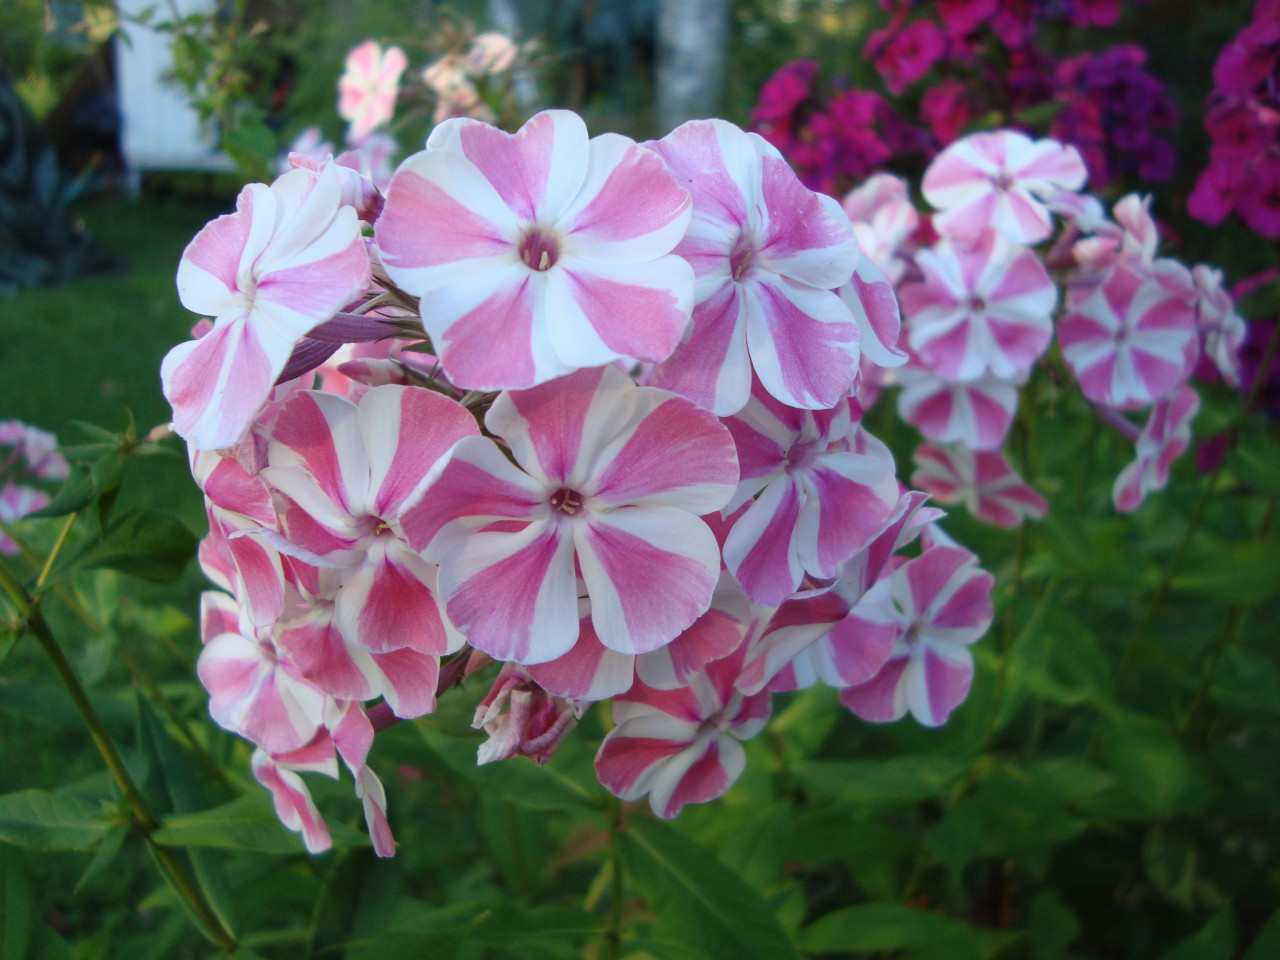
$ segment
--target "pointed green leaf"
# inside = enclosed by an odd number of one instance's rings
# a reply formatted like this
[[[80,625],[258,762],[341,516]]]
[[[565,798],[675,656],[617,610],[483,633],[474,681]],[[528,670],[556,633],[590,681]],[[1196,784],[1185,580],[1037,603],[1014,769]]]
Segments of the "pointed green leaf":
[[[1166,817],[1172,814],[1179,799],[1185,793],[1189,777],[1188,764],[1177,739],[1166,725],[1153,718],[1114,708],[1106,717],[1103,729],[1106,754],[1113,773],[1154,816]]]
[[[946,793],[967,771],[972,762],[967,757],[935,753],[912,755],[872,761],[814,761],[797,765],[793,771],[797,780],[814,793],[848,802],[906,802],[926,799]]]
[[[268,793],[249,792],[224,805],[188,814],[177,814],[165,817],[160,829],[151,834],[151,839],[162,846],[214,848],[281,854],[303,853],[305,848],[299,835],[285,829],[275,814]],[[340,822],[329,824],[335,847],[368,846],[370,842],[367,835]]]
[[[1023,935],[1018,932],[979,929],[941,914],[911,908],[898,903],[878,902],[844,908],[823,916],[801,931],[801,947],[809,953],[836,953],[867,952],[926,947],[956,960],[990,960]]]
[[[112,826],[101,818],[98,805],[83,798],[32,789],[0,796],[0,841],[40,850],[88,849],[100,841]]]
[[[29,885],[18,850],[8,847],[0,847],[0,960],[24,960],[28,957],[34,914]]]
[[[105,871],[114,861],[130,832],[130,826],[125,823],[119,823],[104,836],[87,867],[75,886],[73,892],[78,893],[90,882]]]
[[[782,960],[796,956],[788,937],[770,907],[742,880],[709,851],[664,824],[648,819],[632,818],[618,836],[628,878],[656,914],[657,924],[714,958]]]
[[[1225,908],[1217,913],[1198,930],[1175,945],[1163,954],[1160,960],[1230,960],[1235,947],[1235,934],[1231,908]]]
[[[1280,955],[1280,909],[1265,922],[1244,954],[1243,960],[1272,960]]]
[[[100,541],[92,544],[70,563],[75,566],[111,568],[135,577],[157,583],[170,583],[176,581],[188,561],[194,556],[199,541],[176,517],[157,511],[145,509],[132,509],[121,514],[112,521]]]

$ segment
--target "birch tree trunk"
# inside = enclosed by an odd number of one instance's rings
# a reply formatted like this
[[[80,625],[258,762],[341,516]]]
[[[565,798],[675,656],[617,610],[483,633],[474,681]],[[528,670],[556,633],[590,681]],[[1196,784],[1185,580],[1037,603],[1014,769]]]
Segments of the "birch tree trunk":
[[[657,29],[656,116],[660,137],[687,120],[715,116],[719,105],[725,79],[731,8],[731,0],[659,0]]]

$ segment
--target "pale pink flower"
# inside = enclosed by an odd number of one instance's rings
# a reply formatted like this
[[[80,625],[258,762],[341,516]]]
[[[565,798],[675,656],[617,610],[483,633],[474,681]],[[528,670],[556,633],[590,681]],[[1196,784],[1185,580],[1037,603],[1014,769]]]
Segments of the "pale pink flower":
[[[25,470],[40,479],[63,480],[69,476],[70,469],[66,460],[58,450],[58,440],[54,434],[17,420],[0,422],[0,446],[13,448],[10,457],[0,457],[0,470],[10,467],[19,459],[25,461]]]
[[[340,117],[350,123],[350,136],[355,139],[361,137],[393,119],[400,78],[409,61],[399,46],[388,47],[385,52],[377,42],[368,39],[351,50],[346,58],[344,72],[338,83],[339,95],[338,112]]]
[[[659,691],[638,680],[630,691],[613,698],[614,727],[599,748],[594,765],[601,784],[627,802],[647,795],[654,814],[665,819],[675,817],[686,804],[707,802],[722,795],[744,771],[746,758],[739,741],[752,738],[763,728],[770,714],[770,695],[767,691],[746,697],[733,686],[743,659],[741,650],[709,664],[683,687]]]
[[[930,371],[914,365],[909,365],[896,371],[895,378],[902,388],[897,399],[897,410],[902,419],[916,427],[928,439],[937,443],[958,443],[975,450],[994,450],[1002,446],[1012,424],[1018,403],[1018,386],[1027,379],[1025,375],[1012,382],[989,376],[973,381],[956,383],[939,377]]]
[[[919,214],[910,199],[907,182],[891,174],[879,173],[869,178],[859,187],[849,192],[842,200],[842,207],[853,225],[854,233],[863,254],[874,262],[896,286],[908,266],[902,252],[919,226]],[[871,349],[864,339],[864,353]]]
[[[354,208],[341,205],[341,177],[331,163],[318,175],[307,169],[294,169],[270,185],[250,184],[238,196],[236,213],[217,218],[199,232],[184,252],[177,276],[180,298],[188,309],[216,317],[212,329],[201,338],[175,346],[162,361],[161,374],[165,394],[174,409],[174,430],[199,449],[209,450],[230,447],[246,435],[256,414],[267,400],[294,347],[303,336],[367,290],[372,273]]]
[[[963,503],[976,518],[1006,528],[1017,527],[1024,518],[1041,519],[1047,514],[1048,502],[1023,480],[999,451],[977,452],[962,446],[944,448],[922,443],[912,455],[917,467],[911,478],[912,485],[928,492],[942,504]]]
[[[909,344],[924,366],[949,381],[972,381],[988,376],[1009,380],[1026,374],[1048,345],[1053,333],[1052,315],[1057,302],[1057,287],[1032,249],[1011,242],[990,229],[964,241],[943,238],[935,247],[919,251],[915,257],[924,279],[904,284],[900,291]]]
[[[692,264],[697,280],[692,330],[676,352],[654,370],[653,385],[676,391],[724,417],[739,411],[749,400],[753,372],[771,395],[790,406],[809,409],[829,408],[852,392],[860,356],[858,327],[849,309],[833,291],[850,280],[861,257],[848,220],[835,201],[807,190],[775,149],[759,137],[722,120],[690,121],[652,145],[693,196],[693,222],[676,252]]]
[[[973,678],[973,661],[969,646],[985,634],[993,618],[991,595],[993,576],[977,567],[976,557],[966,550],[935,545],[893,571],[889,603],[868,605],[863,616],[881,619],[883,627],[898,629],[890,657],[871,680],[842,690],[840,701],[862,719],[877,722],[897,721],[909,711],[919,723],[932,727],[941,726],[967,695]]]
[[[692,269],[672,252],[690,220],[690,197],[654,153],[615,133],[589,139],[582,119],[566,111],[544,111],[512,135],[474,120],[452,120],[435,129],[427,150],[406,159],[393,179],[375,235],[388,274],[400,287],[419,297],[424,325],[451,381],[469,390],[529,387],[583,367],[599,366],[625,357],[656,362],[672,353],[688,325],[693,292]]]
[[[1187,450],[1191,437],[1191,421],[1201,407],[1199,397],[1191,387],[1183,385],[1170,395],[1155,403],[1136,443],[1136,460],[1124,468],[1116,480],[1113,489],[1113,502],[1119,512],[1132,512],[1140,506],[1147,493],[1163,489],[1168,483],[1170,466]]]
[[[1049,237],[1053,224],[1045,202],[1058,189],[1078,190],[1087,181],[1087,170],[1077,148],[1050,140],[1033,141],[1022,133],[1006,130],[973,134],[956,141],[936,156],[923,176],[922,189],[925,199],[941,212],[933,216],[933,227],[943,236],[974,237],[991,228],[1016,243],[1031,244]]]
[[[433,122],[438,125],[451,118],[468,117],[488,122],[493,120],[492,112],[481,99],[478,91],[468,75],[464,58],[460,54],[450,53],[424,68],[422,75],[423,82],[437,95],[437,103],[433,116]]]
[[[754,601],[774,607],[797,590],[805,574],[821,580],[835,577],[842,565],[877,534],[899,500],[892,456],[882,447],[865,452],[858,450],[859,423],[852,417],[848,400],[827,411],[808,411],[787,407],[770,396],[757,382],[750,401],[736,416],[724,420],[737,449],[742,481],[725,511],[751,504],[734,524],[724,544],[724,563]]]
[[[1091,401],[1120,409],[1140,408],[1169,393],[1188,377],[1199,350],[1193,301],[1121,263],[1112,268],[1104,281],[1057,324],[1063,359],[1080,383],[1083,394]]]
[[[508,445],[515,466],[493,440],[469,437],[457,443],[417,503],[400,517],[414,548],[440,566],[439,586],[449,618],[474,646],[498,659],[533,664],[554,660],[571,650],[578,637],[578,571],[586,585],[594,630],[602,644],[621,653],[640,654],[669,643],[708,609],[721,567],[716,537],[698,516],[719,509],[730,499],[739,474],[729,432],[707,411],[662,390],[636,386],[623,371],[613,366],[581,371],[541,387],[501,394],[485,416],[485,427]]]
[[[7,524],[13,524],[27,515],[46,506],[50,501],[48,494],[41,490],[23,485],[7,482],[0,490],[0,520]],[[16,555],[20,552],[17,544],[6,534],[0,531],[0,554]]]
[[[501,33],[489,31],[478,34],[474,37],[467,52],[465,65],[467,72],[474,76],[495,75],[509,70],[515,63],[519,52],[517,47],[510,38]]]

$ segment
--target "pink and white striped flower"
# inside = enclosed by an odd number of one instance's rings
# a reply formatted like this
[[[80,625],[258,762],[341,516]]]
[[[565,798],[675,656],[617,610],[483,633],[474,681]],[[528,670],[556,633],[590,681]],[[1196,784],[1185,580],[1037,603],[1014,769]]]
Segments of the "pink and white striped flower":
[[[862,185],[846,194],[841,203],[853,226],[854,233],[862,253],[877,265],[896,286],[908,266],[902,251],[919,226],[919,215],[911,201],[906,181],[891,174],[881,173],[870,177]]]
[[[609,133],[589,139],[583,120],[566,110],[540,112],[513,135],[468,118],[447,121],[433,132],[428,149],[405,160],[393,179],[375,233],[387,273],[401,288],[419,297],[424,325],[451,381],[467,389],[527,388],[580,368],[603,365],[625,357],[657,362],[672,353],[688,325],[694,289],[691,267],[672,253],[692,215],[689,197],[656,154],[619,135]]]
[[[1050,236],[1053,222],[1045,203],[1059,189],[1078,190],[1087,182],[1087,170],[1077,148],[1050,140],[1035,141],[1016,131],[1002,130],[988,133],[976,133],[956,141],[936,156],[923,176],[922,191],[926,200],[941,212],[933,216],[933,224],[939,235],[957,237],[974,237],[991,228],[1016,244],[1033,244]]]
[[[925,526],[942,515],[940,510],[925,506],[928,496],[915,490],[902,494],[893,512],[873,541],[847,562],[838,579],[799,594],[759,620],[759,628],[749,634],[742,672],[736,682],[740,691],[751,695],[763,689],[788,690],[808,685],[807,677],[815,668],[811,657],[830,661],[836,675],[845,677],[843,686],[870,678],[889,655],[893,637],[874,627],[869,633],[860,616],[850,620],[861,601],[893,567],[896,552],[915,540]],[[826,645],[829,649],[817,653],[818,645]]]
[[[324,726],[324,713],[329,698],[309,682],[275,644],[270,626],[255,628],[244,618],[233,598],[211,590],[202,595],[201,618],[203,649],[197,663],[197,675],[210,696],[210,714],[219,725],[247,739],[273,754],[299,749],[309,743]]]
[[[291,399],[277,418],[264,478],[285,500],[278,534],[270,538],[281,552],[331,571],[332,590],[299,584],[307,595],[304,610],[281,626],[280,641],[318,685],[345,699],[364,699],[382,693],[401,717],[433,710],[438,657],[460,646],[461,638],[451,632],[436,599],[436,570],[408,546],[400,526],[402,507],[456,440],[479,433],[473,418],[461,405],[423,388],[388,385],[370,389],[357,404],[337,395],[304,390]]]
[[[525,673],[550,694],[583,703],[599,701],[629,691],[636,676],[657,689],[670,689],[687,684],[688,680],[708,663],[727,655],[739,646],[753,616],[752,604],[732,577],[723,571],[712,599],[712,606],[668,644],[640,655],[617,652],[601,643],[591,622],[589,601],[580,600],[579,636],[573,648],[557,659],[523,668]]]
[[[909,364],[896,372],[895,377],[902,387],[897,399],[897,408],[900,416],[921,431],[926,438],[937,443],[957,443],[975,450],[996,450],[1002,445],[1012,424],[1018,402],[1018,386],[1026,379],[1025,375],[1014,383],[989,376],[968,382],[956,383],[943,379],[926,369]]]
[[[375,41],[367,40],[353,48],[347,55],[344,72],[338,83],[339,94],[338,115],[350,123],[349,137],[358,140],[393,118],[400,78],[409,61],[400,46],[392,46],[385,50]]]
[[[1198,354],[1198,341],[1193,301],[1121,263],[1113,267],[1104,281],[1058,323],[1058,334],[1064,361],[1077,378],[1087,399],[1119,409],[1141,408],[1172,391],[1187,378]]]
[[[594,763],[600,782],[620,799],[631,801],[647,795],[655,815],[670,820],[688,803],[703,803],[721,796],[745,769],[745,754],[739,742],[757,735],[770,715],[770,695],[767,691],[746,697],[733,686],[742,662],[741,650],[711,663],[690,679],[688,686],[659,691],[638,680],[629,692],[613,698],[614,727],[602,743]]]
[[[739,474],[731,436],[709,412],[662,390],[636,387],[625,373],[613,366],[582,371],[540,387],[500,394],[485,417],[486,428],[506,443],[515,464],[488,438],[465,438],[456,445],[418,501],[400,517],[412,545],[440,567],[439,586],[450,618],[475,647],[499,659],[537,665],[567,654],[578,638],[578,575],[584,581],[596,635],[607,648],[636,655],[668,644],[708,609],[721,566],[716,539],[699,515],[720,509],[732,494]]]
[[[186,308],[215,317],[212,329],[199,339],[175,346],[162,361],[161,373],[165,395],[174,409],[174,430],[200,450],[213,450],[232,446],[244,436],[286,364],[296,342],[366,290],[372,273],[354,208],[341,205],[341,181],[331,163],[318,175],[308,169],[292,169],[269,186],[251,183],[238,196],[236,213],[217,218],[200,231],[184,252],[178,272],[179,295]]]
[[[947,546],[934,546],[898,567],[892,574],[890,602],[867,607],[867,616],[883,617],[883,627],[897,629],[898,637],[886,662],[872,679],[841,691],[841,701],[860,718],[875,722],[898,720],[909,711],[923,726],[940,727],[967,695],[973,678],[973,661],[969,646],[984,634],[993,620],[991,593],[994,578],[977,566],[977,557],[965,550]]]
[[[472,724],[473,728],[484,730],[489,739],[478,749],[477,763],[481,765],[518,756],[528,756],[540,765],[549,759],[566,736],[572,731],[587,705],[549,693],[532,678],[525,668],[513,663],[506,663],[502,668],[489,692],[477,706]]]
[[[923,275],[923,280],[904,284],[899,292],[907,321],[908,343],[924,365],[949,381],[973,381],[989,375],[1006,381],[1026,374],[1048,345],[1053,333],[1052,315],[1057,302],[1057,287],[1032,249],[1011,242],[991,230],[963,241],[945,238],[932,248],[919,251],[915,260]]]
[[[1207,265],[1199,264],[1191,271],[1198,295],[1196,310],[1197,324],[1202,341],[1202,354],[1212,360],[1225,380],[1232,385],[1240,385],[1240,349],[1246,338],[1248,329],[1244,319],[1237,313],[1231,296],[1224,286],[1222,272]]]
[[[942,504],[963,503],[976,518],[1007,529],[1018,526],[1024,518],[1041,519],[1047,514],[1048,502],[1022,479],[999,451],[977,452],[963,446],[939,447],[922,443],[912,455],[917,467],[911,478],[912,485],[929,493]]]
[[[899,346],[901,327],[901,314],[897,295],[887,276],[869,257],[863,257],[859,261],[852,277],[837,290],[842,302],[848,307],[858,326],[860,346],[863,357],[878,367],[889,368],[899,367],[907,361],[909,354]],[[861,376],[855,376],[855,389],[860,386]]]
[[[752,500],[750,507],[735,522],[724,544],[724,563],[755,602],[775,607],[797,590],[804,575],[826,580],[836,576],[842,564],[878,533],[899,499],[892,457],[882,446],[865,453],[858,450],[859,423],[852,418],[849,401],[839,402],[832,410],[808,411],[785,406],[769,395],[757,381],[749,403],[735,416],[724,421],[736,444],[742,481],[726,509],[729,513]]]
[[[808,409],[830,408],[852,391],[860,356],[858,328],[849,309],[833,291],[850,280],[861,257],[848,220],[835,201],[807,190],[777,151],[758,136],[721,120],[690,121],[652,145],[693,196],[693,219],[676,252],[691,263],[697,279],[692,331],[672,356],[654,371],[653,385],[676,391],[723,417],[735,413],[748,403],[753,371],[770,394],[789,406]]]
[[[49,480],[63,480],[69,476],[70,470],[68,463],[58,448],[58,438],[52,433],[17,420],[0,421],[0,446],[12,448],[12,455],[0,458],[0,471],[11,466],[18,459],[25,460],[25,469],[36,477]]]
[[[1187,450],[1191,436],[1191,421],[1199,410],[1200,402],[1198,395],[1191,387],[1184,385],[1155,404],[1136,442],[1136,460],[1124,468],[1116,480],[1113,489],[1113,502],[1119,512],[1132,512],[1140,506],[1147,493],[1163,489],[1168,483],[1170,466]]]

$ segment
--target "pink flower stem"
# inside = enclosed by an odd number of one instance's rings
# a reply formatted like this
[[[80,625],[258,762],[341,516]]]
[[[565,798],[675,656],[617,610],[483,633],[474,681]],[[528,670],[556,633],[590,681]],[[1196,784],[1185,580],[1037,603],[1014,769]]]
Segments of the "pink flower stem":
[[[1141,428],[1134,423],[1117,410],[1095,403],[1094,409],[1101,420],[1131,443],[1135,443],[1141,434]]]

